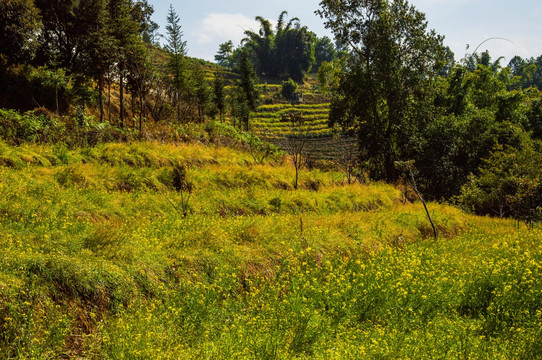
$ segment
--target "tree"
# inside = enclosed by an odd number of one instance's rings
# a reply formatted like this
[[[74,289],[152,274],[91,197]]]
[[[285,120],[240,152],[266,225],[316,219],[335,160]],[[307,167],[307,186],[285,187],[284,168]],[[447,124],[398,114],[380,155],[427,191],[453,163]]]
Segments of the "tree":
[[[306,73],[310,72],[312,65],[315,61],[314,56],[314,40],[311,32],[305,27],[300,27],[299,24],[293,28],[278,29],[276,40],[277,56],[276,60],[279,65],[277,77],[282,78],[291,78],[301,84]]]
[[[325,20],[325,26],[332,30],[338,43],[345,44],[349,47],[352,57],[343,71],[337,91],[333,96],[330,113],[330,125],[339,124],[347,131],[356,133],[358,137],[361,157],[368,161],[372,177],[377,179],[394,180],[397,176],[393,162],[404,156],[403,152],[408,150],[407,144],[420,127],[429,120],[415,114],[421,104],[426,102],[436,76],[443,64],[444,50],[441,37],[433,31],[427,31],[427,24],[424,14],[416,10],[404,0],[347,0],[341,1],[323,0],[317,13]]]
[[[147,0],[138,0],[134,1],[132,0],[131,15],[134,20],[139,24],[139,33],[143,42],[149,44],[153,44],[157,41],[155,40],[160,36],[156,33],[159,27],[151,18],[154,12],[153,6],[149,4]]]
[[[34,0],[35,6],[39,9],[43,26],[39,34],[39,42],[40,46],[35,63],[42,65],[50,65],[55,61],[55,67],[63,67],[70,73],[85,74],[86,60],[93,44],[89,40],[97,29],[97,25],[103,22],[104,10],[107,2],[100,0]],[[108,9],[111,16],[108,20],[110,26],[112,27],[118,24],[115,10],[125,7],[128,14],[130,6],[126,0],[111,0]]]
[[[243,40],[245,43],[245,48],[249,49],[254,52],[259,62],[258,69],[260,74],[272,77],[276,75],[276,64],[274,55],[275,53],[275,46],[274,41],[275,35],[270,21],[258,15],[256,19],[260,24],[260,29],[258,33],[249,30],[245,31],[246,38]]]
[[[436,240],[437,238],[437,231],[432,218],[427,207],[427,203],[423,198],[418,188],[415,176],[415,169],[413,159],[408,161],[399,161],[395,162],[395,166],[404,173],[404,175],[406,182],[416,194],[418,198],[423,205],[427,216],[433,231],[433,235]]]
[[[134,121],[133,126],[135,129],[135,114],[139,112],[139,122],[138,127],[140,138],[143,134],[143,121],[146,117],[147,105],[147,96],[150,92],[153,84],[154,73],[156,70],[154,65],[151,60],[151,50],[149,50],[148,45],[142,41],[137,41],[133,46],[128,53],[127,66],[128,73],[127,74],[128,84],[132,93],[132,110]],[[135,104],[137,99],[140,104]]]
[[[330,63],[337,58],[337,52],[335,46],[330,38],[326,36],[316,39],[314,50],[314,54],[315,62],[312,68],[312,72],[316,73],[324,62]]]
[[[296,82],[291,79],[287,80],[289,81],[284,81],[282,82],[282,86],[281,93],[284,98],[289,101],[292,101],[293,99],[294,94],[298,86]]]
[[[259,95],[256,86],[257,80],[255,72],[249,58],[249,54],[247,49],[243,49],[240,67],[240,79],[238,80],[236,92],[234,96],[235,98],[234,114],[240,121],[246,131],[250,130],[249,129],[250,112],[257,109]]]
[[[542,140],[542,93],[538,93],[537,98],[532,100],[528,110],[526,114],[528,121],[527,130],[532,131],[532,137],[539,140]]]
[[[461,194],[458,198],[459,203],[467,209],[477,213],[501,217],[510,216],[525,222],[531,228],[535,222],[542,220],[542,172],[540,166],[542,159],[542,154],[535,148],[541,145],[527,139],[518,150],[518,148],[497,146],[494,152],[484,161],[478,176],[472,176],[469,182],[462,187]]]
[[[103,96],[106,80],[106,75],[112,71],[115,60],[115,40],[112,35],[111,26],[111,20],[107,8],[106,0],[100,0],[95,2],[98,12],[94,26],[88,37],[88,48],[84,59],[85,63],[84,65],[85,73],[96,80],[98,91],[98,100],[100,111],[100,122],[104,121],[105,114],[104,107],[104,96]]]
[[[57,116],[59,113],[59,90],[67,88],[68,83],[68,79],[66,76],[64,69],[61,68],[56,70],[48,70],[44,71],[45,76],[42,82],[46,86],[54,88],[55,92],[55,109]]]
[[[211,99],[211,92],[206,80],[205,79],[205,74],[201,65],[198,64],[192,71],[192,86],[194,90],[195,99],[197,104],[199,122],[203,122],[204,120],[205,111]]]
[[[215,58],[216,63],[221,66],[231,69],[233,68],[233,63],[232,59],[233,55],[233,43],[231,40],[219,45],[219,49],[217,53],[214,58]]]
[[[338,58],[331,62],[323,62],[320,66],[317,73],[317,78],[320,86],[320,90],[324,93],[328,93],[335,90],[339,84],[343,68],[344,68],[346,63],[347,57],[343,55],[343,57]]]
[[[304,127],[304,119],[301,113],[297,112],[291,112],[293,113],[284,114],[282,121],[290,122],[290,133],[281,142],[281,146],[290,154],[295,171],[294,189],[298,190],[299,174],[300,170],[307,163],[307,133]]]
[[[519,56],[514,56],[510,61],[508,65],[508,66],[511,70],[513,75],[516,76],[521,76],[525,65],[525,61]]]
[[[111,25],[111,35],[113,39],[114,56],[118,73],[119,85],[120,126],[124,127],[125,108],[124,99],[126,81],[129,74],[129,62],[132,61],[131,57],[135,55],[135,49],[142,43],[141,32],[141,25],[132,15],[132,3],[125,0],[110,0],[108,6]]]
[[[187,217],[189,209],[189,202],[193,189],[193,183],[189,180],[188,171],[186,166],[181,164],[176,164],[173,169],[173,185],[175,189],[181,196],[181,206],[183,219]]]
[[[351,146],[346,143],[341,152],[340,158],[335,161],[337,168],[345,175],[348,185],[351,185],[355,179],[356,175],[361,175],[359,169],[358,157],[356,155],[355,146]]]
[[[5,56],[9,63],[21,63],[28,62],[33,56],[38,46],[37,35],[41,27],[41,23],[39,13],[32,0],[15,0],[11,1],[0,1],[0,56]]]
[[[297,18],[292,18],[286,23],[285,18],[288,12],[284,11],[280,14],[274,31],[270,21],[260,16],[255,18],[260,24],[260,29],[258,33],[249,30],[245,32],[246,37],[243,41],[244,47],[251,51],[258,61],[257,66],[259,75],[275,78],[291,78],[299,82],[301,82],[305,73],[309,72],[314,60],[314,41],[313,36],[306,27],[301,27]]]
[[[224,119],[224,115],[226,108],[226,97],[224,83],[224,74],[220,71],[216,71],[213,82],[213,100],[217,110],[219,114],[220,120],[223,121]]]
[[[183,33],[181,30],[180,20],[172,5],[170,5],[169,13],[168,13],[166,30],[167,32],[167,41],[166,50],[169,52],[168,67],[173,76],[171,85],[173,92],[173,101],[175,106],[177,121],[180,122],[181,114],[181,109],[180,111],[182,93],[185,89],[187,79],[185,57],[187,49],[186,46],[186,41],[182,41]]]

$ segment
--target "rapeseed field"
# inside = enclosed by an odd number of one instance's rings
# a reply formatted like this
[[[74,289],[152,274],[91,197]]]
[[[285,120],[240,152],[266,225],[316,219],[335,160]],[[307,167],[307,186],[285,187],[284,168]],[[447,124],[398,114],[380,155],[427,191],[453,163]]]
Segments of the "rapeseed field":
[[[429,203],[439,236],[434,240],[421,203],[406,201],[400,189],[380,183],[347,185],[339,172],[302,169],[299,190],[293,190],[294,170],[286,157],[274,156],[257,165],[249,153],[238,150],[192,144],[133,143],[109,144],[75,150],[57,146],[24,145],[16,147],[0,144],[0,358],[5,359],[372,359],[534,359],[542,357],[542,232],[505,220],[471,216],[449,205]],[[176,188],[173,173],[176,165],[184,165],[190,194]],[[184,202],[187,215],[180,210]]]

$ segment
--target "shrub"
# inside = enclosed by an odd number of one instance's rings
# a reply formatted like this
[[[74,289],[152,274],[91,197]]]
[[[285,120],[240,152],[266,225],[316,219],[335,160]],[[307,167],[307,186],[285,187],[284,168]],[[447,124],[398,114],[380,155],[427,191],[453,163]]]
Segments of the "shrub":
[[[520,150],[509,147],[505,149],[497,148],[485,162],[480,171],[480,175],[476,177],[471,177],[471,181],[464,185],[458,198],[459,203],[465,208],[480,214],[487,214],[501,217],[510,216],[531,226],[542,218],[542,173],[540,166],[542,155],[530,144],[524,144]]]
[[[293,100],[293,96],[295,92],[297,89],[298,85],[294,80],[290,79],[288,81],[284,81],[282,84],[282,88],[281,93],[283,97],[287,100],[291,101]]]

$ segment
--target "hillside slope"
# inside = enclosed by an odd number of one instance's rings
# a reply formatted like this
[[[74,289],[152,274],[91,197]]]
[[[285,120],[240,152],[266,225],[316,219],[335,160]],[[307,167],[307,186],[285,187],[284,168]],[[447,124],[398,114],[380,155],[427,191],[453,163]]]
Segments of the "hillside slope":
[[[290,103],[281,96],[281,86],[274,84],[264,84],[259,86],[261,97],[261,103],[253,117],[251,128],[257,136],[286,150],[285,142],[287,137],[303,137],[304,147],[304,154],[309,163],[320,160],[339,161],[347,157],[357,147],[356,137],[345,135],[329,127],[329,116],[330,98],[329,94],[324,94],[319,90],[315,76],[311,74],[307,78],[305,83],[300,85],[296,92],[301,95],[301,101]],[[291,114],[299,114],[303,122],[302,126],[292,126],[287,116]]]
[[[542,301],[540,231],[517,230],[513,222],[468,216],[455,208],[436,204],[429,205],[441,236],[433,241],[421,204],[405,202],[400,191],[386,184],[345,185],[341,174],[315,170],[301,172],[301,189],[293,190],[294,171],[286,158],[274,158],[258,166],[249,154],[226,148],[184,144],[178,146],[152,143],[108,144],[74,151],[58,146],[10,146],[0,143],[0,252],[0,358],[129,358],[134,359],[329,358],[533,358],[541,352]],[[176,164],[185,165],[192,190],[185,218],[180,210],[183,195],[175,189],[173,170]]]

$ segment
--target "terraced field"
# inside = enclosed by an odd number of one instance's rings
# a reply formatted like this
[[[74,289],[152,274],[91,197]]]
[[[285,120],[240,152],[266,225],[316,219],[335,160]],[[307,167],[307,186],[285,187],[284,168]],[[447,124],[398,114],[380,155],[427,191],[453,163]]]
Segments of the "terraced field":
[[[276,145],[283,147],[285,137],[301,134],[305,139],[307,157],[311,160],[338,160],[350,149],[356,145],[355,138],[339,136],[328,126],[329,100],[324,96],[311,90],[310,85],[302,86],[300,90],[303,94],[303,103],[291,104],[283,101],[278,103],[271,101],[277,99],[280,89],[280,85],[261,85],[265,105],[260,106],[252,121],[253,131],[261,138]],[[293,113],[301,114],[304,121],[302,126],[294,128],[286,116]]]
[[[332,135],[332,130],[327,126],[329,107],[329,103],[322,103],[320,104],[300,104],[296,105],[284,104],[278,104],[262,105],[258,110],[253,120],[254,129],[259,134],[265,135],[266,131],[278,136],[284,136],[291,135],[297,132],[291,125],[289,121],[284,121],[283,116],[292,113],[300,113],[305,122],[301,130],[311,136],[319,136]]]

